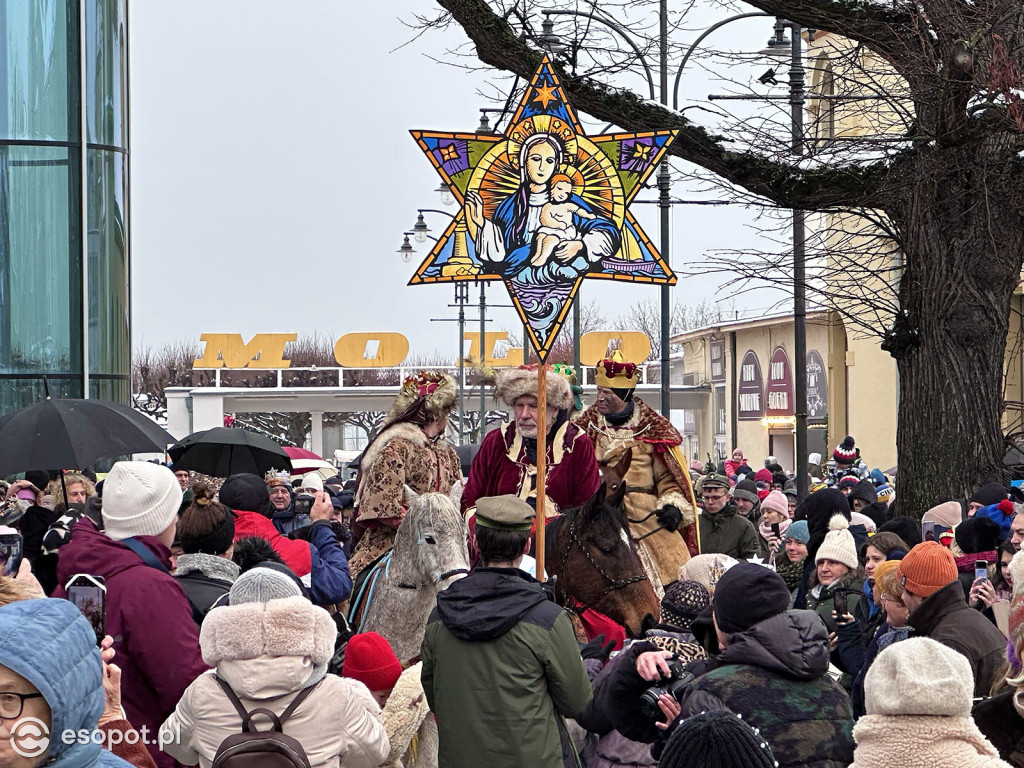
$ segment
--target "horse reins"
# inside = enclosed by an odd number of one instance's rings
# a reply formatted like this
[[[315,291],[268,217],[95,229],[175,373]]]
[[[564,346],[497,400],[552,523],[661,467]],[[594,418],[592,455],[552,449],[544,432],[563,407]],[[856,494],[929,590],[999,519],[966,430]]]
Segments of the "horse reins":
[[[436,584],[455,575],[462,574],[469,575],[469,570],[460,568],[450,570],[441,574],[435,579],[433,583]],[[393,582],[393,585],[400,588],[416,590],[427,586],[426,582],[416,585],[405,582]]]
[[[570,521],[569,532],[572,542],[566,548],[561,564],[560,571],[564,574],[566,564],[574,542],[598,573],[609,582],[609,585],[598,598],[599,601],[612,592],[622,589],[632,584],[648,580],[645,573],[628,579],[617,580],[610,576],[593,558],[576,532],[575,517]],[[566,588],[563,587],[563,600],[568,597]]]

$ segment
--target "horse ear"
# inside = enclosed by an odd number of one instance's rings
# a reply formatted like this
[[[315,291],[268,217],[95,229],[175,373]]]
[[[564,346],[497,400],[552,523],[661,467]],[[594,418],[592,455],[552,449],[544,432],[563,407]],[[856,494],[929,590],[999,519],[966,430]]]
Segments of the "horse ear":
[[[591,516],[595,510],[599,509],[604,503],[606,495],[606,484],[602,482],[595,493],[582,508],[583,511],[587,517]]]
[[[624,478],[622,478],[611,495],[605,498],[605,503],[606,505],[616,509],[621,509],[623,505],[624,499],[627,489],[627,485]]]
[[[633,455],[633,449],[631,446],[623,455],[622,457],[615,467],[615,471],[624,479],[630,467]]]
[[[403,502],[407,508],[411,507],[414,502],[421,497],[411,487],[406,484],[403,484]]]

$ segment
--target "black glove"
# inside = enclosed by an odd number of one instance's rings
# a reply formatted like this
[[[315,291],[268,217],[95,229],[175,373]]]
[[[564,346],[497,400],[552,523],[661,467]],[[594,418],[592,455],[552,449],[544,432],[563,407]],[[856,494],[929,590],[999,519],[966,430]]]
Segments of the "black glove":
[[[580,646],[580,654],[582,659],[595,659],[605,663],[608,659],[615,645],[614,640],[608,642],[607,646],[604,645],[605,634],[602,633],[588,642]]]
[[[664,529],[673,532],[678,530],[682,522],[682,513],[676,506],[668,504],[657,510],[656,515],[657,520]]]

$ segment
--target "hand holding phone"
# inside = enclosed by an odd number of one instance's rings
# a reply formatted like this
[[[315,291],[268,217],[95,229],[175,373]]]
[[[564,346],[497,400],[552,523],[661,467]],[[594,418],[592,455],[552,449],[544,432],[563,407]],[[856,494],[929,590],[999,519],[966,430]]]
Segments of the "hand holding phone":
[[[846,591],[838,590],[833,594],[834,604],[834,609],[838,619],[842,619],[848,612],[848,597]]]
[[[65,588],[68,600],[75,604],[83,615],[90,623],[96,635],[97,645],[102,645],[105,635],[105,581],[103,577],[89,574],[75,574],[67,583]]]

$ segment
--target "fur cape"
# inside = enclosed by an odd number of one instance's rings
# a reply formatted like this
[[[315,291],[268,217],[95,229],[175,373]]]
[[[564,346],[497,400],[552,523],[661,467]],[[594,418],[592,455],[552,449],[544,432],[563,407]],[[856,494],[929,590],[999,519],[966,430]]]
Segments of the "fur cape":
[[[515,367],[499,369],[496,374],[495,397],[510,407],[514,405],[515,400],[522,395],[538,395],[538,369],[536,365]],[[572,409],[574,400],[570,382],[567,377],[555,372],[549,365],[546,379],[547,383],[547,406],[566,411]]]
[[[1009,764],[1000,759],[997,752],[969,717],[865,715],[856,723],[853,734],[857,744],[851,768],[936,768],[1009,768]]]
[[[380,717],[389,737],[391,749],[388,760],[382,764],[383,768],[438,768],[438,740],[436,723],[429,709],[420,679],[423,662],[419,662],[403,672],[387,700]]]

